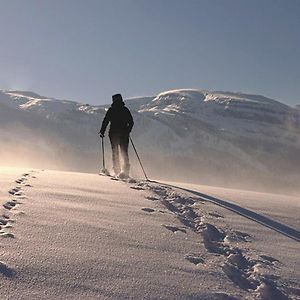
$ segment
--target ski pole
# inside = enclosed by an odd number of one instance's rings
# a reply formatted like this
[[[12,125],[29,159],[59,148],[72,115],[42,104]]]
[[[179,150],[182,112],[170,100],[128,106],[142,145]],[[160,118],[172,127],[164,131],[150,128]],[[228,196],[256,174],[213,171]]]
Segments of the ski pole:
[[[106,170],[105,165],[105,159],[104,144],[104,140],[102,136],[101,140],[102,138],[102,158],[103,170]]]
[[[146,174],[141,161],[135,146],[133,142],[131,137],[129,135],[130,140],[135,152],[138,159],[141,167],[143,171],[145,177],[148,182],[149,180]]]
[[[110,175],[108,170],[106,169],[105,164],[105,153],[104,148],[105,150],[104,145],[104,139],[105,138],[101,137],[102,141],[102,171],[101,169],[100,174],[105,175]]]

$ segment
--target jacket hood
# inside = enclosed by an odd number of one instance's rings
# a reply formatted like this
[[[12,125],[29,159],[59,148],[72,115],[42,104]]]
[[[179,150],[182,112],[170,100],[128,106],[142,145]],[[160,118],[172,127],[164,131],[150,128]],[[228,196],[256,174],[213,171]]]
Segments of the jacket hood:
[[[121,94],[116,94],[112,96],[112,102],[113,102],[111,106],[114,107],[122,107],[126,104],[124,102]]]
[[[112,108],[124,107],[125,105],[126,104],[122,101],[118,102],[120,101],[116,102],[113,102],[111,105]]]

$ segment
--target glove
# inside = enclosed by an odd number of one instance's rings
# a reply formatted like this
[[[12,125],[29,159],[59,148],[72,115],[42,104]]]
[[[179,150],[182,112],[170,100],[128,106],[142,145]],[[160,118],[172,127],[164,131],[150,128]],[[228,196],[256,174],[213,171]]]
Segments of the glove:
[[[100,132],[98,133],[101,138],[104,138],[104,134]]]

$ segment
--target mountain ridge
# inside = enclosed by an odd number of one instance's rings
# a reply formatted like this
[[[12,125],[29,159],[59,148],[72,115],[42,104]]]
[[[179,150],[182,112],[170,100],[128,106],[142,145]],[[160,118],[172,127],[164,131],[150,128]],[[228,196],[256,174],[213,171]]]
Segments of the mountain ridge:
[[[132,134],[145,164],[151,175],[174,179],[210,183],[216,181],[222,185],[248,184],[252,186],[261,185],[257,177],[270,186],[279,182],[283,186],[297,181],[299,177],[300,153],[300,110],[261,95],[190,89],[177,89],[163,92],[155,96],[129,98],[124,101],[132,112],[135,122]],[[99,159],[99,141],[97,135],[102,120],[109,105],[91,105],[68,100],[59,100],[27,91],[0,91],[0,104],[9,106],[17,112],[15,120],[5,118],[5,114],[0,112],[5,128],[9,128],[10,134],[0,129],[0,135],[11,140],[11,147],[15,149],[19,133],[25,131],[30,151],[38,152],[34,155],[51,158],[48,165],[61,169],[95,172],[95,161]],[[28,126],[28,121],[22,121],[21,115],[28,115],[33,125]],[[139,175],[138,167],[134,161],[132,171]],[[11,130],[12,124],[19,121],[19,129]],[[35,151],[34,146],[36,138],[39,141]],[[106,138],[106,145],[109,149],[109,143]],[[106,160],[110,161],[109,153]]]

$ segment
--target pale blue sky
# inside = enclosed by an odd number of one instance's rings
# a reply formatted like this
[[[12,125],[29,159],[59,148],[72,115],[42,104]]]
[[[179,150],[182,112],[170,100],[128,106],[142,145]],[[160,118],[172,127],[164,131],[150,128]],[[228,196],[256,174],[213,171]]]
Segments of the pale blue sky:
[[[1,38],[0,57],[0,89],[22,89],[34,91],[44,95],[96,104],[110,103],[112,94],[120,92],[126,97],[153,95],[166,90],[176,88],[199,88],[262,94],[289,104],[300,104],[300,0],[122,0],[1,0],[0,5],[0,34]]]

